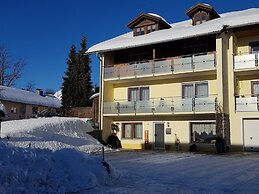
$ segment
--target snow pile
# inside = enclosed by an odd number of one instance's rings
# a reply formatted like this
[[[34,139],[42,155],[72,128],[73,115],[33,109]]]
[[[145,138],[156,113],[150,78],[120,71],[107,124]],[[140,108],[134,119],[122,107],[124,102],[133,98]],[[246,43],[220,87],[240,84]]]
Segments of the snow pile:
[[[61,103],[59,99],[55,97],[45,97],[32,92],[15,88],[8,87],[4,86],[0,86],[0,99],[3,100],[7,101],[16,102],[27,104],[38,105],[50,107],[59,108],[61,107]]]
[[[94,130],[89,124],[81,119],[75,118],[53,117],[51,118],[42,118],[10,121],[2,122],[1,138],[5,138],[6,142],[8,139],[8,144],[24,148],[39,148],[43,149],[46,148],[52,150],[59,150],[65,148],[73,148],[77,150],[89,153],[101,151],[102,145],[95,139],[91,136],[86,133]]]
[[[12,147],[5,144],[0,141],[0,193],[28,193],[32,194],[41,193],[80,193],[90,189],[111,183],[116,174],[114,169],[110,165],[111,173],[109,176],[102,164],[102,158],[92,157],[88,155],[77,151],[73,149],[65,149],[54,152],[46,149],[31,149],[29,148],[25,149]]]

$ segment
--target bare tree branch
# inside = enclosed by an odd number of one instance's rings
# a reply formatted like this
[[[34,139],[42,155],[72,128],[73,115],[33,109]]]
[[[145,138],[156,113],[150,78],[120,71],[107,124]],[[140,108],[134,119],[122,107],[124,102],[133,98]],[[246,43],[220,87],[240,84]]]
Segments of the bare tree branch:
[[[35,82],[33,81],[29,81],[26,85],[24,89],[28,91],[29,91],[33,92],[35,89]]]
[[[20,78],[21,78],[22,72],[26,64],[24,60],[17,60],[17,61],[13,63],[10,61],[10,57],[6,49],[4,48],[0,48],[0,85],[4,85],[9,87],[14,85],[16,81]]]

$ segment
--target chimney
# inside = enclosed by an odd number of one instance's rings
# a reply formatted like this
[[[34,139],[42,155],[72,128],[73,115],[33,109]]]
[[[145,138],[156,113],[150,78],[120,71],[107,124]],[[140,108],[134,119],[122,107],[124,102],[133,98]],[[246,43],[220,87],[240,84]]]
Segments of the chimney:
[[[38,89],[35,90],[36,94],[37,94],[41,96],[43,96],[43,89],[36,88]]]

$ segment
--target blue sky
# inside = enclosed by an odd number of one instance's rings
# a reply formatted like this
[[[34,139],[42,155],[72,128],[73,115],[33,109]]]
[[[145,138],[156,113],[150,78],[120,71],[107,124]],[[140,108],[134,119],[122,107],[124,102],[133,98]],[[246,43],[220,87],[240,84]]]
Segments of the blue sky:
[[[97,1],[77,0],[0,0],[0,46],[8,49],[14,59],[24,58],[27,64],[24,70],[22,78],[18,80],[15,86],[19,88],[24,87],[30,81],[34,81],[36,88],[51,88],[55,90],[59,90],[63,81],[62,78],[66,69],[66,61],[70,47],[74,42],[79,50],[79,42],[84,34],[87,38],[89,47],[97,43],[124,33],[128,32],[126,24],[142,12],[150,12],[158,14],[165,18],[170,23],[172,23],[188,19],[184,12],[193,5],[202,1],[190,0],[113,0],[108,1],[102,0]],[[220,13],[245,9],[255,7],[259,7],[259,0],[208,0],[203,2],[211,5]],[[99,63],[95,56],[92,56],[92,82],[99,85]]]

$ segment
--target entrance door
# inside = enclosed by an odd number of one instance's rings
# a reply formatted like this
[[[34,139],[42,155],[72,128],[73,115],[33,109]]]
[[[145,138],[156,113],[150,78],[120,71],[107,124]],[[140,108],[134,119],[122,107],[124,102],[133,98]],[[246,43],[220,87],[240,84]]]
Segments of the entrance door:
[[[155,148],[158,149],[163,149],[165,148],[164,137],[164,124],[162,123],[155,123],[154,127],[155,129],[155,136],[154,134],[155,138]]]
[[[245,119],[243,120],[244,132],[244,145],[245,151],[259,151],[259,119]]]

